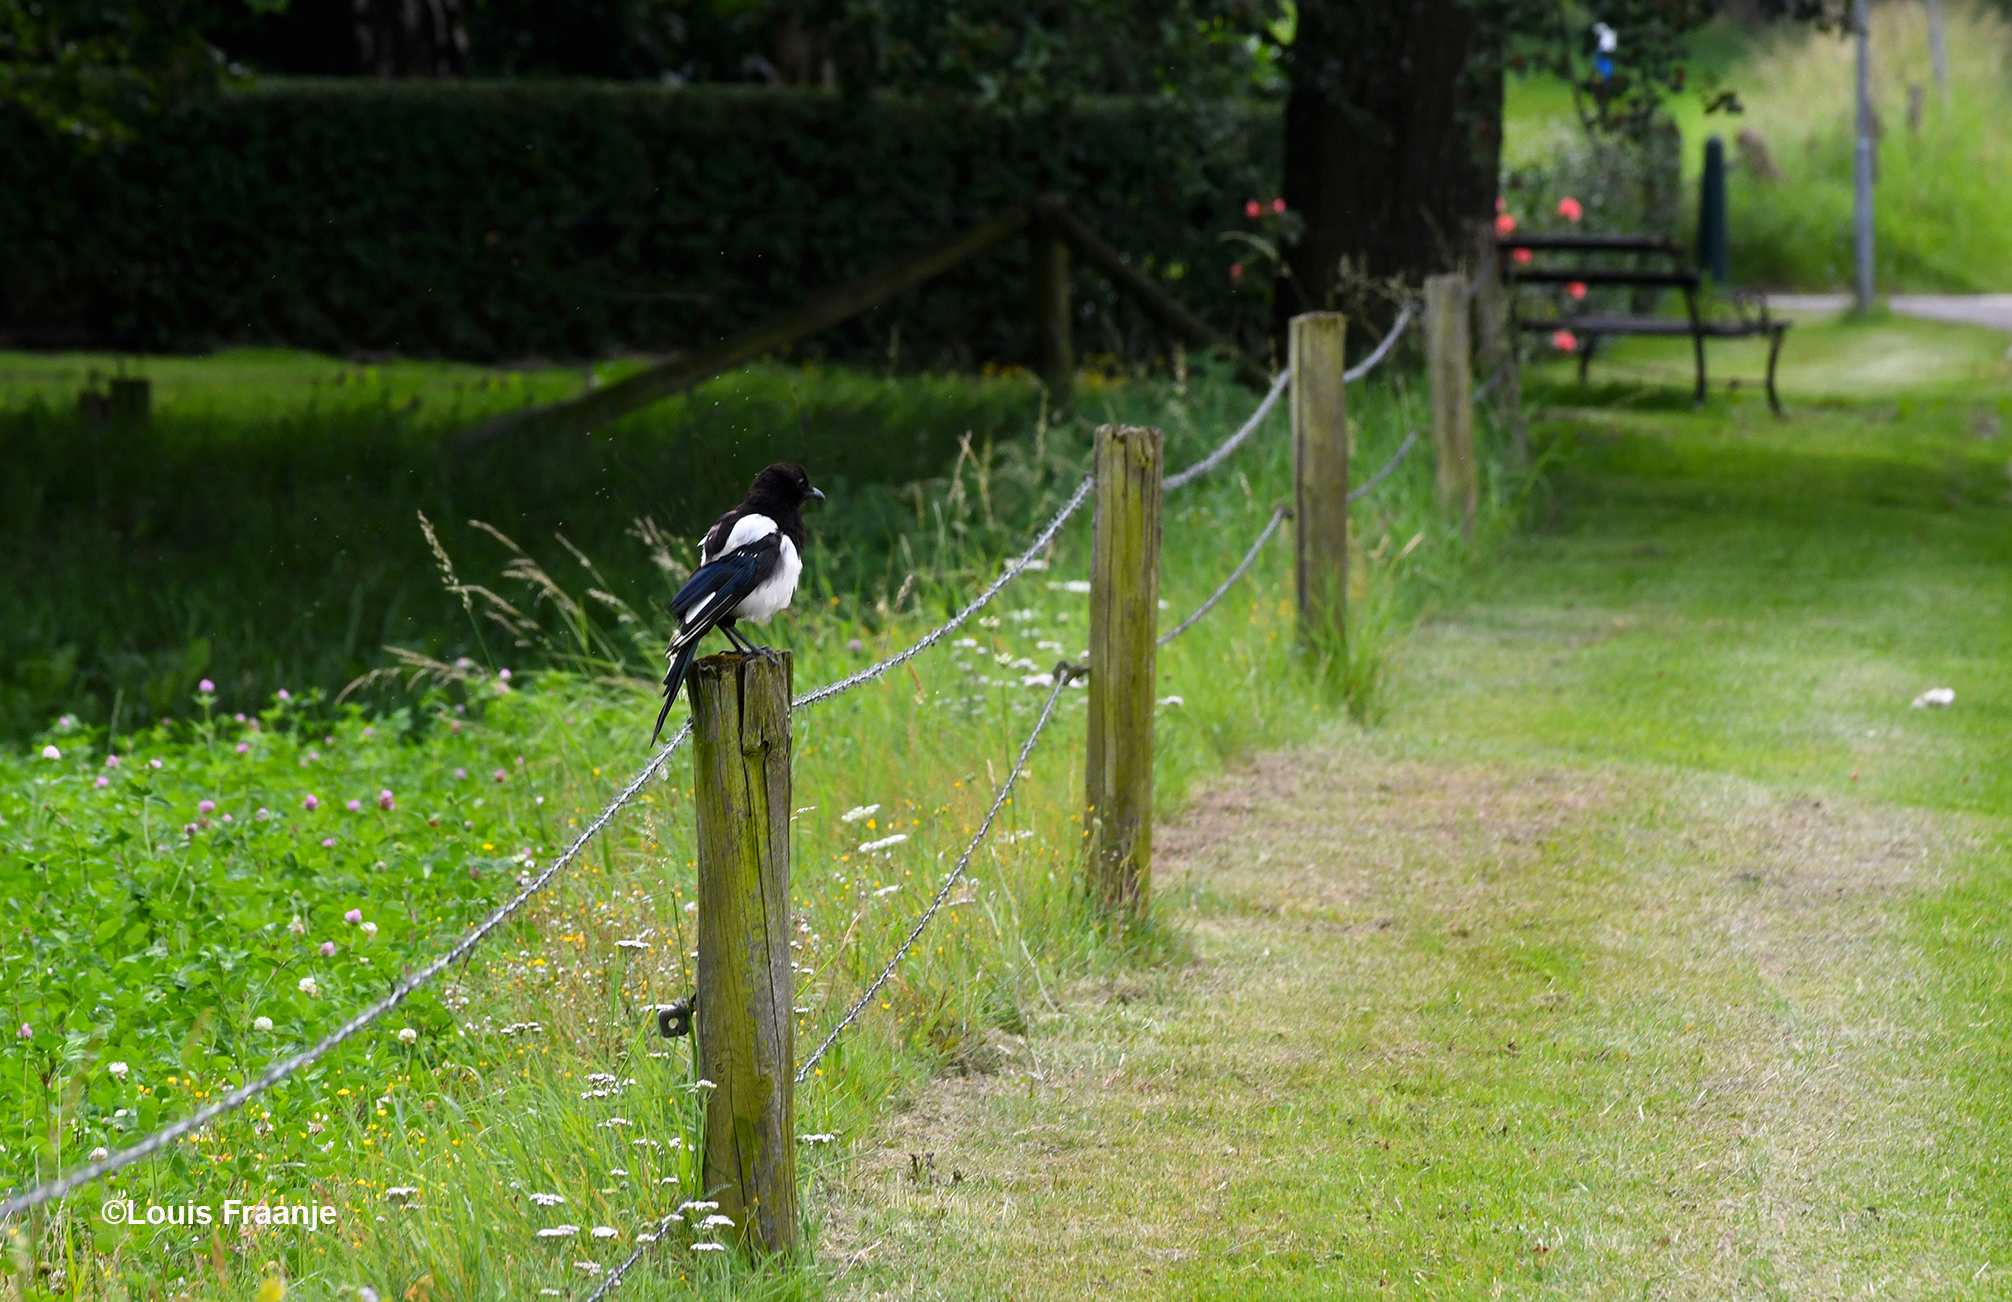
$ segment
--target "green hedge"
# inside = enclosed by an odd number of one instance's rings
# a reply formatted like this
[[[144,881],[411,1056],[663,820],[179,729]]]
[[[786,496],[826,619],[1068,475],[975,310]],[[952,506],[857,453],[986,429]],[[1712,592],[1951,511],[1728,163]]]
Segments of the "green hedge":
[[[481,359],[671,350],[703,343],[1041,190],[1065,190],[1098,228],[1212,321],[1255,342],[1268,321],[1266,277],[1254,273],[1233,286],[1224,231],[1246,226],[1244,202],[1276,193],[1282,130],[1276,105],[1161,100],[1099,101],[1031,120],[946,104],[885,100],[856,103],[818,92],[554,82],[396,83],[361,81],[271,82],[153,120],[119,149],[85,154],[17,119],[0,122],[0,337],[17,345],[184,350],[237,341]],[[885,355],[898,324],[905,364],[948,365],[1025,357],[1030,342],[1024,244],[1016,242],[868,319],[814,341],[812,353]],[[1150,345],[1150,334],[1097,283],[1081,275],[1080,352],[1123,352]]]

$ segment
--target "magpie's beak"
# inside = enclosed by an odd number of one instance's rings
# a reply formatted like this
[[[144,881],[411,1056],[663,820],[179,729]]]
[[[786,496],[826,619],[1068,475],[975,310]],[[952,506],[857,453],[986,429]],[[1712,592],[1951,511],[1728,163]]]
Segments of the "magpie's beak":
[[[826,501],[826,495],[820,490],[814,487],[808,489],[806,500]]]

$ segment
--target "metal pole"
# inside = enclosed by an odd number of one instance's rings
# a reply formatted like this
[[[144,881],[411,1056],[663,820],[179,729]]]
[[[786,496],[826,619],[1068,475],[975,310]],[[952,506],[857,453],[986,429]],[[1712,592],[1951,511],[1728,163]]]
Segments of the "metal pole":
[[[1875,293],[1873,204],[1874,176],[1874,148],[1869,82],[1869,29],[1866,0],[1854,0],[1854,18],[1856,46],[1856,91],[1857,113],[1854,159],[1854,244],[1857,306],[1862,312],[1873,307]]]

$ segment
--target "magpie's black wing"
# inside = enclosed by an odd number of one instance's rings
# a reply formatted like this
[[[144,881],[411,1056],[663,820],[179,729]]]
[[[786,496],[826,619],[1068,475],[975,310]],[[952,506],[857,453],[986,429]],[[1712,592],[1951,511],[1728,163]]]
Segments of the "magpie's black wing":
[[[701,566],[673,596],[670,609],[679,622],[679,630],[672,643],[674,649],[688,641],[694,641],[730,615],[740,602],[773,573],[780,558],[781,535],[770,532]]]
[[[671,663],[664,681],[665,699],[652,739],[654,745],[701,639],[724,619],[729,618],[744,599],[774,573],[781,556],[781,535],[771,532],[702,565],[673,596],[670,608],[680,625],[667,650]]]

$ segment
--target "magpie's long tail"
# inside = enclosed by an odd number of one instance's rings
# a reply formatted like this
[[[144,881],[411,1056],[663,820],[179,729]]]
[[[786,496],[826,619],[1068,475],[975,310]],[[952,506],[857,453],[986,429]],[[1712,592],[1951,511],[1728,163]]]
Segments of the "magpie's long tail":
[[[694,638],[674,656],[664,681],[665,694],[663,706],[657,719],[650,745],[655,746],[697,649],[699,638]]]

